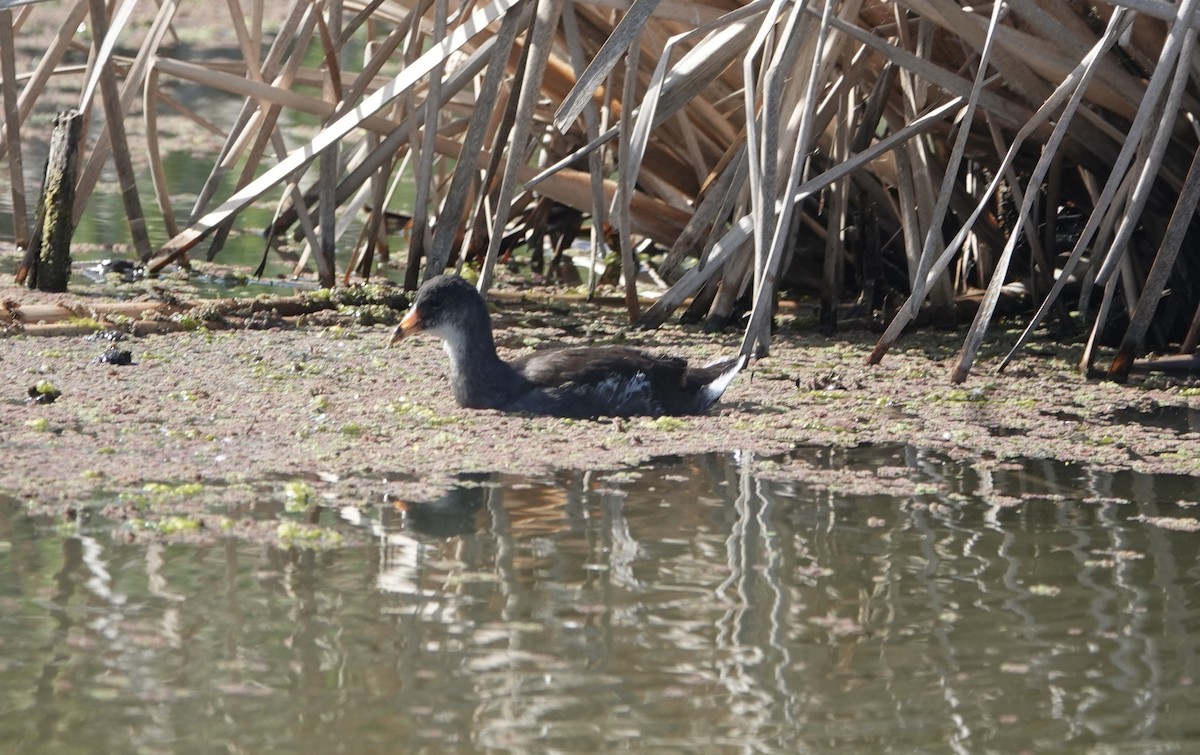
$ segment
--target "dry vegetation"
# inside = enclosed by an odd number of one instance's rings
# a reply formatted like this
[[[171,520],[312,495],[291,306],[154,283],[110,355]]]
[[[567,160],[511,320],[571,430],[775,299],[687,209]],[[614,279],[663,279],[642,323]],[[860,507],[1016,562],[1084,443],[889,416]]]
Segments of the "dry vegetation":
[[[370,272],[386,253],[386,217],[371,211],[359,237],[338,244],[337,231],[366,208],[386,208],[399,182],[416,182],[406,266],[409,286],[449,265],[471,264],[485,289],[512,242],[530,245],[530,265],[541,272],[543,233],[559,241],[589,226],[595,256],[614,246],[628,271],[642,239],[658,244],[655,266],[671,287],[643,312],[633,276],[625,276],[628,318],[657,326],[682,307],[722,327],[748,305],[743,352],[766,352],[778,289],[819,294],[821,324],[828,332],[850,313],[890,323],[870,358],[877,362],[918,314],[949,321],[964,300],[975,303],[975,319],[949,375],[966,378],[997,308],[1007,297],[1038,306],[1018,344],[1048,318],[1090,333],[1081,360],[1090,367],[1101,343],[1118,347],[1108,372],[1122,378],[1147,347],[1192,353],[1200,330],[1195,214],[1200,178],[1197,162],[1197,0],[1017,0],[969,5],[948,0],[803,0],[799,2],[643,0],[348,1],[208,4],[205,21],[230,37],[221,55],[178,39],[187,4],[116,2],[70,0],[26,3],[0,10],[0,57],[4,107],[3,147],[17,244],[27,241],[32,188],[22,178],[22,152],[36,136],[20,126],[50,99],[54,76],[77,76],[81,110],[104,127],[88,130],[75,208],[81,212],[106,165],[115,166],[137,253],[155,271],[195,253],[202,241],[214,255],[241,209],[257,201],[280,207],[276,231],[297,225],[323,284]],[[178,207],[162,163],[166,112],[182,114],[223,142],[211,156],[212,176],[189,209]],[[218,123],[177,95],[183,85],[227,93],[242,103]],[[19,58],[14,40],[37,25],[52,30],[38,54]],[[160,213],[173,238],[156,249],[143,228],[142,213]],[[291,110],[317,119],[306,134],[282,125]],[[145,152],[152,182],[140,186],[130,162]],[[219,197],[218,184],[236,174],[236,191]]]

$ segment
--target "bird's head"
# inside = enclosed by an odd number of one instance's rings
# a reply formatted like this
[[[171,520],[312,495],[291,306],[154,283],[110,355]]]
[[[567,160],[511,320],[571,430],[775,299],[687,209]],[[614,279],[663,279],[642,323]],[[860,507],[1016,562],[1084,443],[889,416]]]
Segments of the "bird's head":
[[[473,318],[478,319],[481,312],[485,329],[488,323],[486,307],[476,289],[461,277],[450,275],[442,275],[430,279],[421,286],[412,304],[390,337],[389,345],[393,345],[407,336],[420,331],[425,331],[445,339],[450,338],[453,332],[469,326]]]

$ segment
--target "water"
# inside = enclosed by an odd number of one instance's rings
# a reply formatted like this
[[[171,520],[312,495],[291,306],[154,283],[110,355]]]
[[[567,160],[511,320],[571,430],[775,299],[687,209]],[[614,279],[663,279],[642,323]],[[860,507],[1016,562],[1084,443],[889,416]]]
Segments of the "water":
[[[71,240],[80,250],[72,254],[76,261],[96,261],[118,255],[133,260],[132,239],[114,168],[108,165],[88,201]],[[279,197],[277,191],[240,211],[213,262],[253,270],[259,266],[267,243],[262,234],[273,219]],[[163,155],[163,169],[178,229],[187,228],[189,216],[212,169],[216,156],[172,149]],[[138,172],[137,183],[145,222],[152,247],[157,250],[171,239],[166,223],[156,202],[148,167]],[[25,143],[24,163],[30,226],[41,185],[48,145],[37,140]],[[339,270],[344,270],[362,229],[362,218],[351,218],[337,242]],[[13,241],[15,228],[11,198],[7,186],[0,182],[0,241]],[[292,276],[297,255],[281,256],[274,248],[267,254],[266,278]],[[216,115],[233,120],[241,102],[226,98],[200,97],[198,103],[203,104],[210,118]],[[223,175],[208,210],[212,210],[233,193],[241,163]],[[393,198],[392,209],[410,211],[415,188],[405,183]],[[312,118],[293,113],[286,124],[303,133],[312,129]],[[206,260],[212,243],[206,239],[190,252],[192,260]],[[230,295],[249,295],[280,292],[250,287]],[[0,261],[0,273],[15,271],[16,261]],[[392,237],[393,254],[407,246],[400,237]],[[386,277],[391,271],[379,267],[373,277]],[[290,230],[286,238],[294,250],[303,245],[292,241]],[[123,246],[131,251],[114,254],[113,246]],[[224,291],[211,291],[208,295],[222,295]],[[306,187],[313,181],[311,177],[304,182]],[[72,283],[81,283],[77,276]]]
[[[1043,461],[997,467],[959,463],[913,448],[804,451],[779,463],[736,454],[669,460],[635,471],[473,477],[439,501],[401,508],[384,502],[343,513],[344,545],[318,552],[239,542],[129,544],[119,530],[95,521],[77,535],[25,516],[15,504],[0,506],[0,747],[4,752],[370,752],[469,751],[840,752],[1195,751],[1200,734],[1194,711],[1200,700],[1200,533],[1185,531],[1200,515],[1195,479],[1113,473]]]

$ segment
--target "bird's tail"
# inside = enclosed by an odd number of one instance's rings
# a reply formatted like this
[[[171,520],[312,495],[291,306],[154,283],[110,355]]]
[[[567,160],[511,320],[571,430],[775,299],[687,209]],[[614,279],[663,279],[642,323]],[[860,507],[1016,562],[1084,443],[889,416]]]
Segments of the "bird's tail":
[[[739,372],[747,365],[748,358],[745,354],[732,359],[718,360],[705,365],[705,369],[721,369],[720,373],[702,389],[702,394],[703,411],[707,409],[717,402]]]

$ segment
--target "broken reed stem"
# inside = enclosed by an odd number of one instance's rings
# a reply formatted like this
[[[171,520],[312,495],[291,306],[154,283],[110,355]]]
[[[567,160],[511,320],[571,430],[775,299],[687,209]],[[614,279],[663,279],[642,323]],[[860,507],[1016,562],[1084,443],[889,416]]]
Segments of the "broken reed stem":
[[[17,274],[17,283],[25,282],[27,287],[49,292],[66,292],[70,273],[70,250],[74,228],[72,213],[78,163],[78,151],[83,116],[74,108],[61,112],[56,119],[51,137],[42,191],[39,197],[33,236]]]
[[[150,242],[143,211],[141,205],[124,126],[124,115],[112,57],[96,60],[97,65],[102,66],[100,73],[100,87],[107,128],[112,146],[112,155],[132,241],[138,257],[143,262],[150,259],[154,252]],[[98,53],[108,30],[108,20],[104,0],[89,0],[89,11],[94,33],[94,43]]]
[[[14,236],[18,248],[27,246],[29,236],[20,129],[19,105],[16,89],[16,72],[14,55],[13,12],[9,9],[0,10],[0,73],[3,103],[4,123],[4,138],[10,152],[9,171],[11,190]]]

